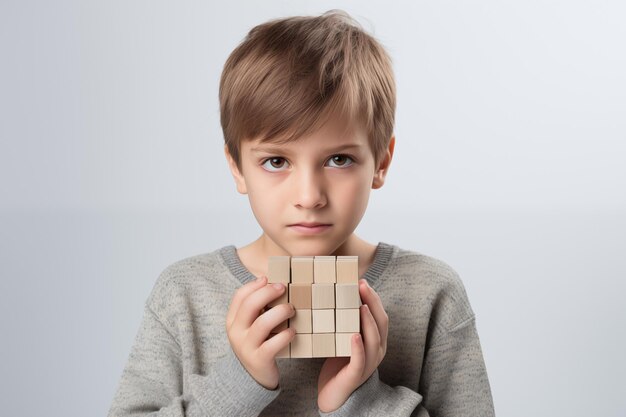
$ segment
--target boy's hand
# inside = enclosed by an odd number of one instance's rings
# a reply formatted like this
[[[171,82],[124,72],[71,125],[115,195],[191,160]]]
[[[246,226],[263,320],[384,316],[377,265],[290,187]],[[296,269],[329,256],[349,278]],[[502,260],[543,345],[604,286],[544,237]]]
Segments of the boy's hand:
[[[291,304],[279,304],[260,315],[262,309],[286,291],[285,284],[278,284],[266,285],[268,279],[264,275],[255,281],[247,283],[236,291],[230,305],[226,321],[226,328],[230,344],[237,357],[244,367],[257,382],[266,388],[272,390],[277,388],[279,381],[279,373],[275,358],[278,352],[290,343],[295,333],[294,329],[290,328],[284,330],[267,340],[270,332],[282,322],[293,316],[295,312]]]
[[[360,308],[360,316],[363,338],[359,335],[353,335],[351,343],[351,358],[340,357],[328,358],[323,364],[318,381],[318,406],[321,412],[331,412],[341,407],[353,392],[372,375],[386,354],[388,327],[388,316],[383,307],[380,297],[367,283],[363,278],[359,282],[359,291],[363,304]]]

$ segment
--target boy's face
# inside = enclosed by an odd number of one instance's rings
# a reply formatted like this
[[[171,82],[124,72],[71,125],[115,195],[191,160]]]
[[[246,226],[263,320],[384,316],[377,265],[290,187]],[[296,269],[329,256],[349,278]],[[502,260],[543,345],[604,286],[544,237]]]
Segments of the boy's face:
[[[262,237],[267,251],[274,254],[287,253],[293,256],[332,254],[346,242],[356,228],[365,212],[369,198],[370,190],[380,188],[383,184],[393,153],[395,138],[391,139],[389,147],[378,167],[374,167],[374,157],[364,130],[360,128],[343,136],[335,124],[326,124],[320,131],[291,143],[281,145],[261,144],[258,139],[242,142],[241,147],[241,173],[225,147],[225,153],[239,192],[248,195],[252,210],[264,233]],[[308,229],[300,229],[292,225],[304,222],[317,222],[331,225],[314,234]]]

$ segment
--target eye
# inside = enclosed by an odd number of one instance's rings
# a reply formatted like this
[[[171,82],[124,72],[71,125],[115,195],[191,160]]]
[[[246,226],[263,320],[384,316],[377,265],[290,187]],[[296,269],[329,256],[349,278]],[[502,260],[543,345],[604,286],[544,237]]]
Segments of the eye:
[[[285,159],[281,157],[271,157],[266,159],[265,159],[261,165],[265,169],[270,172],[279,172],[283,170],[279,169],[284,165]],[[340,168],[349,167],[354,163],[354,159],[350,156],[342,154],[337,154],[333,156],[328,160],[336,164],[335,167]],[[346,160],[351,161],[348,164]],[[276,168],[278,169],[272,169],[269,167]]]
[[[263,161],[262,166],[265,167],[265,166],[268,161],[272,167],[276,167],[278,164],[280,169],[280,165],[284,165],[279,163],[277,164],[274,163],[277,161],[285,161],[284,158],[280,157],[272,157]],[[272,169],[267,169],[268,171],[272,172],[276,172],[278,171],[270,170]]]
[[[334,162],[339,164],[338,167],[343,167],[350,166],[354,162],[353,158],[347,155],[339,154],[337,154],[330,158],[330,161],[334,161]],[[347,159],[353,162],[349,163],[351,164],[346,164],[345,160]]]

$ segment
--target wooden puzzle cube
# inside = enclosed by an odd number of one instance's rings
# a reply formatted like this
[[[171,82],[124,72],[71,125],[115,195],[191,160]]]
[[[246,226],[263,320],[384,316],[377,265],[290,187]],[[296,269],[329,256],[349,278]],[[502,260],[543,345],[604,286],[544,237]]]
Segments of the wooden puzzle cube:
[[[279,282],[288,286],[288,290],[280,297],[267,306],[270,308],[283,303],[292,303],[296,311],[295,315],[272,330],[270,337],[288,327],[296,328],[296,334],[291,343],[275,357],[280,358],[309,358],[351,356],[351,335],[360,332],[360,318],[359,309],[361,302],[358,287],[358,256],[276,256],[269,258],[268,284]]]

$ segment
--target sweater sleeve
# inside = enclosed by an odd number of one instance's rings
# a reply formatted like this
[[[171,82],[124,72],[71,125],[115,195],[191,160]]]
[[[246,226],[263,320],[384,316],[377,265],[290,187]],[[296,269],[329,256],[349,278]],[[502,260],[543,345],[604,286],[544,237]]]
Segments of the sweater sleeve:
[[[339,409],[329,413],[319,411],[320,417],[367,416],[401,416],[434,417],[438,416],[455,417],[491,417],[495,415],[490,387],[475,324],[475,318],[472,316],[438,339],[435,344],[427,351],[420,381],[419,393],[403,386],[391,387],[380,380],[377,369],[366,382],[359,387]]]
[[[424,407],[434,416],[490,417],[495,415],[491,391],[478,335],[474,315],[457,325],[436,340],[426,353],[420,383],[419,390],[424,398]]]
[[[257,416],[272,401],[279,395],[281,389],[269,390],[257,383],[241,364],[231,349],[208,370],[207,375],[191,374],[188,379],[189,386],[183,391],[183,375],[181,347],[156,314],[146,305],[141,323],[107,417],[137,417],[141,416],[162,417],[199,417],[236,415],[237,416]]]
[[[367,381],[357,388],[343,405],[338,409],[328,413],[318,410],[321,417],[335,417],[362,416],[369,417],[386,416],[395,417],[406,416],[429,417],[429,413],[421,406],[422,396],[416,392],[404,386],[398,386],[392,387],[379,379],[379,373],[377,368]]]
[[[387,415],[391,416],[448,417],[491,417],[495,415],[491,392],[478,334],[474,315],[461,282],[457,279],[451,281],[450,290],[442,293],[442,311],[447,314],[437,314],[441,329],[428,344],[425,354],[417,393],[405,386],[391,387],[380,380],[377,369],[367,381],[354,391],[347,401],[338,409],[330,413],[319,412],[321,417],[364,416],[374,416]],[[459,320],[455,325],[447,326],[453,319]]]

